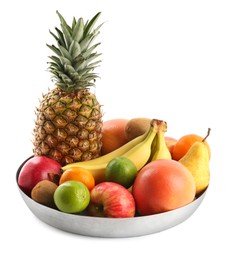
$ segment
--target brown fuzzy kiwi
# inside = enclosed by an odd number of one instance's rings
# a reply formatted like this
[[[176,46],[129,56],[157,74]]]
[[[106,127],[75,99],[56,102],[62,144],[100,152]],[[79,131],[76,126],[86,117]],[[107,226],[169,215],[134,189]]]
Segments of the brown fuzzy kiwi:
[[[151,119],[147,118],[134,118],[129,120],[125,128],[125,132],[127,137],[129,141],[145,133],[149,129],[150,125]]]
[[[31,193],[31,198],[37,202],[46,206],[54,208],[56,207],[54,201],[53,196],[55,191],[58,186],[55,183],[48,180],[43,180],[39,182],[38,182],[32,190]]]

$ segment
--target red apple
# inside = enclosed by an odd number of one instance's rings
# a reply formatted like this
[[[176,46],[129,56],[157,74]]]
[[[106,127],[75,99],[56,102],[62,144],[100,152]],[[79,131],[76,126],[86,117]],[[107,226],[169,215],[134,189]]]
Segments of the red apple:
[[[88,214],[92,216],[100,217],[123,218],[135,217],[135,202],[133,196],[126,188],[119,184],[112,182],[103,182],[98,184],[91,190],[90,199],[90,203],[88,207]]]
[[[166,144],[172,156],[172,152],[175,145],[177,141],[178,140],[174,138],[169,136],[165,136],[165,138]]]
[[[31,196],[31,191],[36,184],[40,181],[45,180],[50,180],[51,182],[51,176],[55,174],[61,175],[60,174],[61,165],[57,162],[56,161],[44,156],[35,156],[28,160],[23,166],[19,174],[18,180],[18,184],[22,191],[25,193],[29,196]]]

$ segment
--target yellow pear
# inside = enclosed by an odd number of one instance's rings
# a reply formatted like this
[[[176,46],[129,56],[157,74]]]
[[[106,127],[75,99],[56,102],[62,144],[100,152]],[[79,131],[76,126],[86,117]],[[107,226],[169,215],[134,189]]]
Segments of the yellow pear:
[[[209,159],[210,161],[209,151],[205,141],[208,136],[209,136],[210,130],[208,128],[208,132],[206,137],[201,141],[196,142],[192,145],[188,151],[179,161],[182,164],[189,169],[189,170],[192,174],[194,178],[196,186],[196,194],[197,196],[201,194],[208,186],[209,184],[210,176]]]

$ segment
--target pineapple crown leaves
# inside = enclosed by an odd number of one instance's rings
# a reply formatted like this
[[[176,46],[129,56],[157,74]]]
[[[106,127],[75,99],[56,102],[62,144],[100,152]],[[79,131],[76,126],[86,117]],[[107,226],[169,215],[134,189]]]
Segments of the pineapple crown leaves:
[[[56,85],[66,92],[74,92],[94,85],[95,80],[98,76],[94,71],[101,61],[97,59],[101,54],[96,52],[95,50],[100,43],[92,44],[99,33],[99,29],[103,25],[101,24],[95,28],[95,25],[101,13],[98,13],[89,21],[84,22],[83,18],[79,18],[77,21],[74,16],[71,27],[67,23],[61,14],[57,11],[58,17],[59,15],[61,29],[55,28],[56,33],[50,32],[51,35],[55,38],[57,45],[46,45],[52,50],[55,55],[50,56],[49,69],[47,69],[51,72],[53,81],[55,81]]]

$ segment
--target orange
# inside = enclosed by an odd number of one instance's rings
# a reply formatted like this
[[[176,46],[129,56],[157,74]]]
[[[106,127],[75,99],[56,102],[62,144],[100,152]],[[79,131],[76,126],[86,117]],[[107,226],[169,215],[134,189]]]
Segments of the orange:
[[[173,210],[186,205],[192,202],[195,198],[196,188],[193,176],[187,168],[183,166],[180,162],[168,159],[160,159],[147,164],[138,174],[133,185],[132,189],[132,193],[134,197],[136,204],[137,209],[140,215],[149,215],[158,213],[162,213],[168,211]]]
[[[172,153],[172,159],[177,160],[179,160],[186,154],[189,149],[194,143],[198,141],[201,141],[205,138],[195,134],[189,134],[181,137],[176,143],[173,148]],[[210,149],[208,144],[205,140],[205,142],[208,147],[209,153],[210,155]]]
[[[103,122],[102,133],[102,150],[101,148],[102,155],[109,153],[115,150],[128,142],[128,138],[126,137],[125,128],[129,120],[127,119],[113,119]]]
[[[85,169],[80,167],[71,167],[63,172],[61,176],[59,181],[59,185],[60,185],[65,182],[68,181],[72,180],[81,182],[86,185],[86,186],[90,191],[95,185],[95,180],[92,174],[92,173]]]

